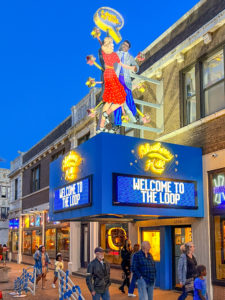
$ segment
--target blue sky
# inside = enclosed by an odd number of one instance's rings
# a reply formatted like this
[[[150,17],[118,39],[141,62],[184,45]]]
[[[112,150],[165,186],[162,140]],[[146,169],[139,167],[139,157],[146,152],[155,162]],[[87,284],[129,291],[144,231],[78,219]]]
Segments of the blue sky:
[[[0,1],[0,110],[1,114],[0,121],[1,134],[0,151],[0,158],[4,158],[0,163],[0,168],[9,168],[11,160],[17,157],[17,150],[26,151],[52,130],[70,114],[70,108],[82,99],[89,91],[85,84],[86,80],[90,76],[98,79],[100,74],[94,68],[86,64],[85,56],[89,54],[97,55],[99,46],[96,40],[91,37],[90,32],[94,26],[93,15],[99,7],[108,6],[117,10],[124,16],[125,24],[121,32],[123,39],[128,39],[132,43],[131,54],[136,56],[138,52],[144,49],[198,2],[194,0],[182,1],[175,0],[147,1],[130,1],[126,0],[102,1],[81,1],[69,0],[63,1],[39,0],[17,1]]]

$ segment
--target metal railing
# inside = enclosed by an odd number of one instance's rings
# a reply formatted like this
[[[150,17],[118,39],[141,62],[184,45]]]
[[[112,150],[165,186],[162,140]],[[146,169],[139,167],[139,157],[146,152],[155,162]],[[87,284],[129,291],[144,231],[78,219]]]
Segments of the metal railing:
[[[80,287],[77,285],[75,285],[69,276],[69,271],[63,272],[65,271],[60,270],[59,272],[58,270],[59,288],[58,286],[59,292],[59,300],[69,299],[76,300],[85,300],[85,299],[82,295]]]
[[[34,267],[30,267],[26,269],[23,269],[22,275],[15,280],[14,283],[14,292],[13,292],[9,294],[15,297],[25,297],[27,293],[28,291],[31,292],[32,295],[35,295],[36,287],[36,270]],[[24,291],[26,294],[23,294]]]

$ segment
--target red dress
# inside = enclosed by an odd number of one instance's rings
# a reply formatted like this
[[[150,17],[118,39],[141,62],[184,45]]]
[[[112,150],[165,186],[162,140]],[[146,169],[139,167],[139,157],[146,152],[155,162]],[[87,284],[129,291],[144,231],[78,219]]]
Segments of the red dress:
[[[103,95],[103,101],[109,103],[118,104],[122,104],[125,102],[126,98],[126,93],[115,72],[113,67],[114,63],[119,63],[120,61],[118,55],[114,52],[110,54],[105,54],[103,50],[102,53],[105,64],[104,79],[105,87]]]

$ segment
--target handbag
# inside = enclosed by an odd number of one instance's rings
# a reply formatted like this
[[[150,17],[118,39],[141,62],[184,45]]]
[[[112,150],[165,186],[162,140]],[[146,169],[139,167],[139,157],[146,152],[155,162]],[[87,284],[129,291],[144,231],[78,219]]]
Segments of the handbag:
[[[191,292],[194,290],[194,278],[192,277],[188,279],[187,279],[185,283],[185,292],[188,292],[186,293]]]

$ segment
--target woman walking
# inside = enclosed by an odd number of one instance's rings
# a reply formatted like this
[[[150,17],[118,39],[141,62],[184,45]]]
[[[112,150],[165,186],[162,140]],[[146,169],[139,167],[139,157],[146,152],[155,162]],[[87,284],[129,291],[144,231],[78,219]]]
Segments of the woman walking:
[[[38,251],[36,251],[34,255],[36,272],[36,277],[37,275],[36,282],[36,286],[41,279],[42,279],[42,289],[46,288],[45,287],[46,276],[48,271],[48,264],[50,263],[48,254],[46,253],[45,248],[43,245],[39,247]]]
[[[178,264],[178,276],[180,284],[182,288],[182,293],[179,297],[178,300],[183,300],[187,297],[189,292],[193,294],[194,286],[194,279],[196,278],[197,274],[197,262],[195,256],[193,255],[194,251],[194,244],[191,242],[185,244],[185,248],[179,259]]]
[[[136,295],[132,292],[134,292],[135,286],[137,279],[138,279],[134,273],[132,273],[132,278],[128,291],[128,297],[136,297]],[[140,250],[140,246],[139,244],[135,244],[133,248],[133,250],[131,260],[131,266],[132,264],[133,255]]]
[[[131,245],[131,241],[126,239],[125,244],[121,252],[122,262],[121,261],[121,266],[125,276],[123,283],[119,288],[124,294],[125,292],[124,288],[126,284],[129,290],[130,282],[130,276],[131,258],[132,250]]]

